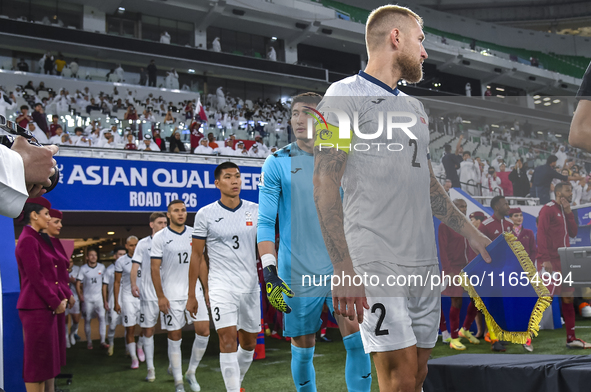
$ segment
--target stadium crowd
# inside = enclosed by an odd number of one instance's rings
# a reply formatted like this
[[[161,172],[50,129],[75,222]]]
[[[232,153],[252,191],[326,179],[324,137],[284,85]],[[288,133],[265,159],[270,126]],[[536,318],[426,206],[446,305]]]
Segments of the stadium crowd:
[[[157,151],[264,158],[277,150],[276,144],[287,144],[289,140],[288,121],[289,106],[280,102],[273,103],[270,99],[246,100],[226,94],[220,86],[214,94],[207,94],[205,106],[197,99],[179,102],[167,101],[161,96],[156,97],[151,93],[140,97],[135,90],[119,91],[116,85],[111,93],[93,93],[88,87],[72,92],[64,88],[57,91],[46,87],[43,81],[36,86],[30,82],[23,86],[16,86],[12,92],[0,91],[0,114],[15,121],[22,127],[32,132],[40,143],[73,146]],[[81,125],[68,128],[68,123]]]

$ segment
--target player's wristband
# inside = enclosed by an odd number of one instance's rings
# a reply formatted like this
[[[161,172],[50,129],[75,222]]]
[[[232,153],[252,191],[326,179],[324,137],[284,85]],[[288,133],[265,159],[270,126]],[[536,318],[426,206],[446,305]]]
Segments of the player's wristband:
[[[261,256],[261,261],[263,269],[269,266],[276,266],[276,259],[274,255],[270,254],[265,254]]]
[[[583,81],[577,93],[576,98],[579,99],[587,100],[591,100],[591,63],[590,63],[583,78]]]

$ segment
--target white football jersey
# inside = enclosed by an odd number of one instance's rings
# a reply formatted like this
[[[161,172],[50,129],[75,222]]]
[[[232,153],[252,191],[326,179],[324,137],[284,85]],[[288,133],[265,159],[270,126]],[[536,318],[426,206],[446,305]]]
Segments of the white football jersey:
[[[130,280],[132,264],[132,258],[127,254],[120,257],[115,263],[115,273],[122,273],[120,284],[120,291],[122,299],[135,299],[131,292],[131,280]],[[141,274],[138,270],[138,276]]]
[[[80,268],[77,278],[77,280],[82,282],[84,299],[87,302],[102,302],[102,282],[105,270],[105,265],[99,263],[93,268],[89,267],[87,263]]]
[[[200,209],[196,215],[193,233],[193,238],[206,240],[207,251],[209,258],[209,267],[208,284],[211,289],[220,288],[240,293],[247,293],[259,290],[256,255],[256,243],[258,208],[258,204],[242,199],[240,203],[235,209],[228,208],[219,201],[210,204]]]
[[[72,270],[73,271],[69,272],[69,277],[77,279],[77,277],[79,273],[80,267],[76,265],[73,265]],[[76,285],[77,284],[69,283],[70,290],[71,290],[76,301],[79,301],[78,292],[77,294]]]
[[[408,267],[433,265],[438,263],[430,196],[429,141],[428,117],[420,101],[386,85],[360,70],[360,73],[332,84],[317,107],[329,125],[340,126],[339,111],[349,117],[349,126],[358,129],[349,139],[339,139],[340,132],[327,130],[318,133],[317,145],[336,139],[334,143],[329,143],[348,153],[345,171],[342,178],[344,230],[353,266],[374,262],[394,263]],[[402,124],[407,127],[392,128],[391,124]]]
[[[158,300],[152,280],[151,265],[151,260],[150,256],[152,244],[152,236],[147,236],[139,241],[136,247],[134,254],[131,261],[140,265],[140,269],[138,272],[138,287],[140,291],[140,297],[142,301],[156,301]]]
[[[163,291],[166,298],[170,301],[182,301],[188,299],[189,276],[189,268],[192,249],[192,243],[191,228],[186,225],[184,229],[181,233],[174,232],[169,226],[155,234],[152,241],[152,246],[150,254],[151,259],[162,259],[160,272]]]

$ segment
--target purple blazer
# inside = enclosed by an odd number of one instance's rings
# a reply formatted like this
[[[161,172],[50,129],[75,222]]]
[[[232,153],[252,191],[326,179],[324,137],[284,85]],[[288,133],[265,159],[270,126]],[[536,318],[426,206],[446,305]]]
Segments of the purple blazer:
[[[69,265],[69,260],[63,247],[59,239],[51,237],[51,241],[53,245],[55,251],[60,259],[61,263],[58,263],[58,279],[60,288],[63,294],[69,299],[73,295],[70,289],[69,284],[69,275],[68,271]]]
[[[66,298],[66,294],[61,291],[58,274],[59,264],[63,262],[55,251],[48,236],[44,237],[29,226],[25,226],[19,238],[15,251],[21,282],[21,290],[17,304],[17,310],[49,309],[54,310],[58,308],[62,300]]]

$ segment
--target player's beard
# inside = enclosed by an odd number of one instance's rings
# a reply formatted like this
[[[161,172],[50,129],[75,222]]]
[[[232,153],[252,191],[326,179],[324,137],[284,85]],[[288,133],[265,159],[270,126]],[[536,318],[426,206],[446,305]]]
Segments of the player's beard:
[[[404,51],[399,54],[397,61],[397,67],[400,71],[402,77],[399,77],[409,83],[417,83],[421,81],[423,77],[423,73],[421,60],[417,60],[412,56],[408,53]]]

